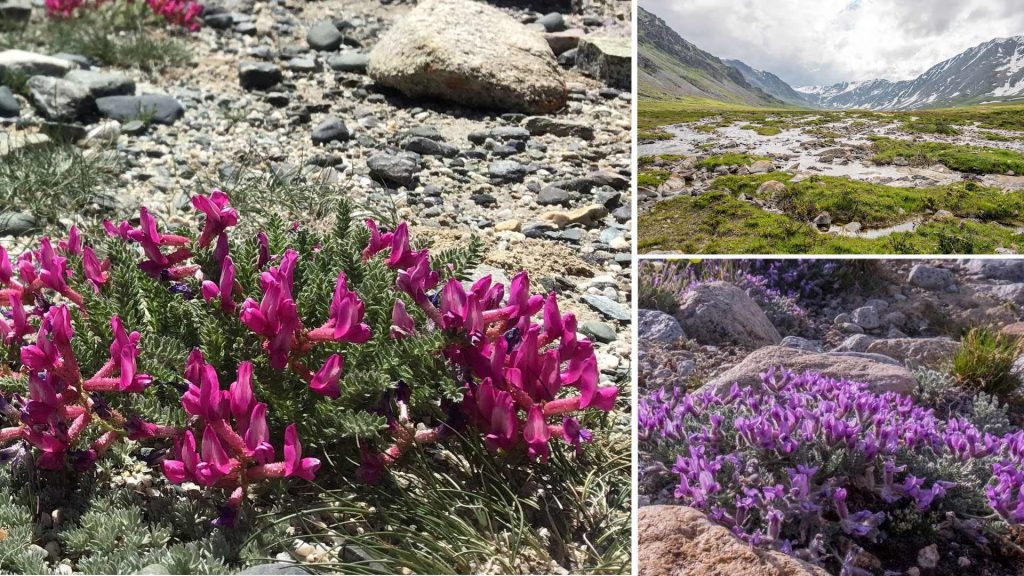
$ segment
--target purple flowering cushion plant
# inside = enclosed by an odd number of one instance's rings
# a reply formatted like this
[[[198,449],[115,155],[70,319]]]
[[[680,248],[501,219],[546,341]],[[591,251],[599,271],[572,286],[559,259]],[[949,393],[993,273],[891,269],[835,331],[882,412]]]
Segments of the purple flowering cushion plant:
[[[369,482],[379,481],[411,451],[478,438],[496,459],[546,462],[560,443],[572,454],[594,439],[585,423],[598,422],[617,400],[617,387],[601,383],[592,343],[578,335],[575,315],[561,312],[555,294],[533,294],[527,272],[518,273],[507,287],[487,277],[464,283],[480,252],[478,243],[436,254],[413,245],[405,222],[386,230],[375,221],[355,222],[345,204],[328,234],[272,218],[259,230],[245,231],[226,193],[216,190],[192,198],[203,224],[199,230],[167,230],[143,207],[136,222],[105,222],[106,236],[85,241],[76,229],[60,243],[42,237],[38,247],[13,258],[0,248],[0,338],[7,363],[0,381],[0,460],[62,472],[86,473],[112,448],[134,441],[153,449],[146,458],[172,484],[194,484],[227,497],[216,524],[233,526],[255,487],[267,482],[319,482],[324,468]]]
[[[705,389],[687,395],[678,389],[660,389],[641,399],[638,412],[641,449],[655,461],[641,468],[649,471],[641,481],[650,485],[659,461],[671,468],[674,485],[666,487],[675,501],[700,509],[753,546],[772,547],[851,575],[865,573],[854,565],[858,549],[878,550],[880,543],[899,550],[901,539],[927,534],[950,515],[976,535],[972,544],[984,546],[985,532],[1024,522],[1024,431],[990,434],[962,416],[941,419],[932,409],[917,404],[910,396],[873,392],[868,385],[808,373],[795,374],[779,368],[763,375],[761,385],[719,393]]]

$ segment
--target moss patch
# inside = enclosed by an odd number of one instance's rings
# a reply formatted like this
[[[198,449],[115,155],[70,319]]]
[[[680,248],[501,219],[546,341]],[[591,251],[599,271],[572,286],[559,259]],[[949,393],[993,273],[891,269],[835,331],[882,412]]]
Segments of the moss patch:
[[[713,170],[720,166],[745,166],[750,165],[756,161],[761,160],[768,160],[764,157],[753,156],[746,154],[728,153],[724,154],[711,156],[699,162],[698,166],[709,170]]]
[[[894,164],[900,157],[913,165],[924,165],[940,163],[953,170],[976,174],[1001,174],[1011,171],[1018,174],[1024,174],[1024,155],[1017,152],[995,148],[976,146],[968,146],[931,142],[911,142],[878,137],[872,139],[877,153],[870,159],[877,164]]]
[[[697,197],[681,196],[659,204],[646,214],[642,215],[638,224],[640,232],[639,250],[643,253],[670,252],[685,254],[961,254],[992,253],[998,248],[1018,250],[1024,249],[1024,238],[1012,229],[994,223],[929,221],[912,232],[897,233],[878,239],[869,239],[821,234],[811,226],[785,215],[766,212],[747,202],[740,201],[725,191],[711,191]]]
[[[727,191],[737,196],[741,193],[764,200],[769,200],[792,218],[802,221],[810,221],[823,211],[829,213],[834,221],[844,223],[857,221],[869,228],[883,227],[906,221],[910,216],[924,214],[930,211],[946,210],[961,218],[974,218],[1005,223],[1018,223],[1024,218],[1024,196],[1017,194],[1007,194],[996,188],[986,188],[970,182],[923,188],[893,187],[865,182],[843,177],[813,176],[796,183],[791,183],[789,174],[773,173],[753,176],[723,176],[714,181],[711,189]],[[772,197],[757,193],[758,187],[770,180],[776,180],[787,184],[786,190],[773,193]]]

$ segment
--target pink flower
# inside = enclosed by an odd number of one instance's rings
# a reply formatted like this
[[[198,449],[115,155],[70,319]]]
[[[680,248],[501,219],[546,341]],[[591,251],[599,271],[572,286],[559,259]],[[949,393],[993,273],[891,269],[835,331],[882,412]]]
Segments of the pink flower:
[[[232,260],[229,256],[225,256],[222,261],[221,266],[221,275],[218,285],[208,280],[203,282],[201,286],[201,293],[205,301],[210,302],[218,298],[221,309],[228,314],[232,314],[236,307],[233,296],[235,277],[235,268]]]
[[[397,340],[409,336],[415,332],[415,324],[413,319],[408,313],[404,302],[400,299],[396,299],[393,307],[390,333],[390,337]]]
[[[329,325],[333,326],[334,331],[333,336],[335,340],[353,343],[364,343],[372,337],[369,326],[362,322],[364,311],[364,305],[357,295],[347,289],[345,272],[340,272],[337,279],[335,290],[330,308],[330,314]]]
[[[340,395],[340,390],[338,384],[343,370],[344,360],[339,354],[333,354],[327,360],[321,369],[315,374],[310,383],[310,388],[318,394],[332,398],[338,398]]]
[[[531,459],[545,461],[547,460],[550,454],[548,443],[550,436],[549,430],[540,407],[536,405],[530,408],[523,434],[525,440],[528,446],[528,452]]]
[[[82,256],[84,273],[86,278],[93,287],[94,292],[98,294],[101,286],[105,284],[109,279],[110,260],[105,259],[101,264],[92,248],[87,246],[83,250]]]
[[[362,253],[362,260],[367,261],[384,249],[390,247],[394,233],[381,233],[374,220],[367,220],[365,223],[371,234],[369,243]]]
[[[297,254],[294,250],[287,250],[280,266],[261,274],[260,282],[264,292],[263,300],[259,304],[248,298],[241,306],[240,319],[253,331],[266,339],[272,367],[278,370],[285,368],[297,332],[301,327],[295,303],[291,296],[292,280]]]
[[[315,479],[314,475],[320,466],[320,461],[315,458],[301,458],[302,448],[298,436],[295,424],[289,424],[285,431],[284,458],[285,474],[288,477],[297,476],[311,482]]]
[[[200,247],[205,248],[209,246],[215,238],[222,235],[229,227],[236,226],[238,221],[237,211],[228,205],[229,200],[227,195],[219,189],[214,189],[209,196],[203,195],[192,196],[192,205],[206,217],[203,229],[198,242]]]

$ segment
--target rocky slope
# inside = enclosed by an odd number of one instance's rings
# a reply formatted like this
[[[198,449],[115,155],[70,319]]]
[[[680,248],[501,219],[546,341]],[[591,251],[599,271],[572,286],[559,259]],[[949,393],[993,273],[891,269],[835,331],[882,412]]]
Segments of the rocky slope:
[[[640,95],[650,97],[675,97],[688,96],[706,98],[753,105],[778,105],[783,103],[747,81],[737,69],[683,39],[660,18],[638,6],[638,63]]]
[[[746,81],[753,86],[762,90],[771,96],[787,103],[799,106],[807,106],[811,104],[812,99],[806,94],[798,91],[776,75],[770,72],[756,69],[739,60],[725,59],[724,63],[740,71]]]

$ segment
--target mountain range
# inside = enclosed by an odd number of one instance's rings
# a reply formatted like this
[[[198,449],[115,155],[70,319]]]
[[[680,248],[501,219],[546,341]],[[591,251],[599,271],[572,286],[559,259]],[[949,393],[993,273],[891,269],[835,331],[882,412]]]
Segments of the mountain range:
[[[640,7],[638,17],[638,64],[641,96],[653,97],[695,96],[757,106],[788,105],[828,109],[908,110],[931,107],[943,107],[1015,100],[1024,101],[1024,35],[991,40],[936,65],[915,79],[895,82],[883,79],[855,82],[843,82],[827,86],[809,86],[794,88],[772,73],[756,69],[738,60],[723,60],[701,50],[681,37],[662,20]]]

